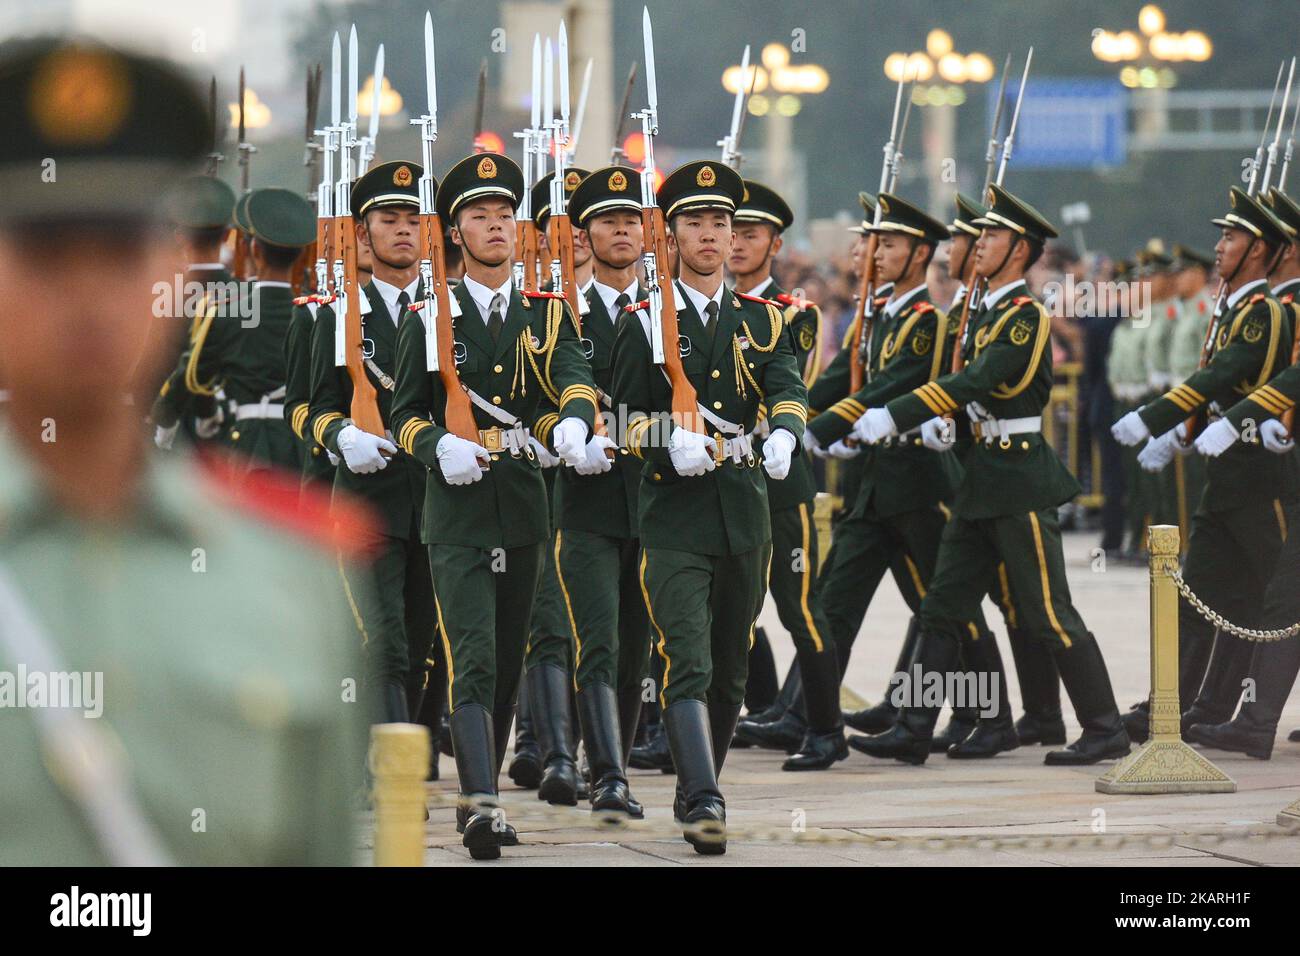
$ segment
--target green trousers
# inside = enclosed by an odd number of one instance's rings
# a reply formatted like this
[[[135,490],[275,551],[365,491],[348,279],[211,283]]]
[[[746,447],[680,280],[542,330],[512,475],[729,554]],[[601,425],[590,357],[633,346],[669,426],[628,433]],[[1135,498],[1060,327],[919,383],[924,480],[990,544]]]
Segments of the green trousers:
[[[768,585],[782,626],[789,632],[798,653],[834,653],[834,642],[831,638],[832,632],[823,607],[818,575],[818,537],[814,526],[811,503],[802,503],[795,507],[776,510],[770,516],[772,531],[772,557]]]
[[[572,673],[572,640],[568,617],[555,563],[554,535],[545,546],[539,583],[531,617],[524,669],[530,670],[539,665],[548,664]]]
[[[370,537],[365,544],[363,561],[369,561],[367,581],[354,582],[340,561],[339,568],[345,590],[362,641],[367,680],[375,684],[392,683],[406,687],[416,674],[422,674],[436,630],[433,591],[424,549],[415,536],[405,539],[377,534]]]
[[[693,699],[726,706],[739,706],[743,703],[752,630],[764,598],[771,543],[739,554],[718,556],[661,548],[644,548],[640,568],[641,589],[649,611],[653,640],[665,667],[659,704],[666,708],[678,700]]]
[[[538,544],[512,549],[488,549],[442,544],[428,546],[428,559],[432,574],[439,628],[445,643],[449,686],[448,701],[452,711],[464,704],[476,703],[495,714],[513,707],[516,699],[533,607],[544,557],[544,545]]]
[[[639,540],[610,537],[580,530],[557,530],[555,538],[554,565],[572,642],[576,689],[600,682],[621,692],[640,685],[648,673],[650,639],[649,620],[640,589],[639,569],[640,553]]]

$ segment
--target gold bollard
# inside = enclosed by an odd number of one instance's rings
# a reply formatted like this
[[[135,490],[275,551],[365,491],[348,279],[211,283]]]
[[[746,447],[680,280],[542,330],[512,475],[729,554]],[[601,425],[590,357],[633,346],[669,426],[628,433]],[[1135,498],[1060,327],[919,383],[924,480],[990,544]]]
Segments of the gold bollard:
[[[423,865],[426,803],[425,780],[429,769],[430,747],[428,730],[424,725],[405,723],[391,723],[371,726],[370,766],[374,779],[375,830],[374,837],[374,866],[417,866]]]
[[[1181,739],[1180,722],[1178,639],[1178,587],[1172,575],[1178,570],[1179,550],[1179,530],[1176,526],[1161,525],[1149,527],[1151,660],[1150,733],[1148,741],[1137,751],[1119,762],[1096,781],[1096,792],[1113,794],[1201,793],[1236,792],[1235,782]]]

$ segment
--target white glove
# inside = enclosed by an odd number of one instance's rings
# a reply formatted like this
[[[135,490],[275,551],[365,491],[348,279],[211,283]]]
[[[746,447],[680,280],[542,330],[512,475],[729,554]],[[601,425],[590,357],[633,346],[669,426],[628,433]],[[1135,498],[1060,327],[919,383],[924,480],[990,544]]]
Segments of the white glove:
[[[1218,457],[1235,443],[1240,438],[1239,433],[1229,420],[1221,418],[1207,426],[1197,438],[1195,442],[1196,449],[1202,454],[1211,457]]]
[[[587,427],[580,419],[570,417],[562,420],[553,428],[553,440],[557,453],[564,462],[575,467],[579,464],[585,462],[585,451],[587,443]]]
[[[613,449],[618,446],[606,435],[596,435],[586,444],[583,461],[573,467],[577,474],[586,476],[606,473],[613,467],[613,461],[606,454],[606,449]]]
[[[179,422],[170,427],[156,426],[154,438],[155,445],[161,450],[168,451],[172,449],[176,434],[179,428]]]
[[[870,408],[856,422],[853,431],[854,436],[865,443],[874,444],[885,438],[894,436],[898,433],[897,428],[888,410],[883,408]]]
[[[1294,440],[1280,420],[1274,419],[1267,419],[1258,427],[1264,447],[1272,453],[1283,454],[1290,452],[1294,447]]]
[[[1170,463],[1176,453],[1178,442],[1178,435],[1176,430],[1172,430],[1158,437],[1150,439],[1139,453],[1137,459],[1139,466],[1147,472],[1155,473],[1160,471]]]
[[[381,451],[386,451],[391,455],[397,452],[396,446],[385,438],[367,432],[354,425],[347,425],[338,433],[337,444],[347,466],[352,472],[359,474],[368,474],[386,468],[388,461]]]
[[[928,449],[939,452],[950,450],[954,444],[955,438],[954,432],[955,426],[952,420],[939,416],[922,423],[920,430],[923,445]]]
[[[1133,446],[1150,436],[1150,431],[1140,417],[1137,410],[1128,413],[1112,426],[1112,436],[1121,444],[1127,446]]]
[[[862,451],[862,445],[848,445],[845,440],[840,440],[835,442],[826,450],[826,454],[834,458],[841,460],[848,460],[858,456]]]
[[[208,440],[216,437],[219,433],[224,417],[219,407],[217,413],[207,418],[195,418],[194,423],[195,433],[198,438]]]
[[[822,449],[820,443],[814,433],[812,433],[810,429],[806,428],[803,438],[803,444],[805,449],[820,457],[825,457]]]
[[[551,468],[559,465],[560,459],[549,451],[543,444],[530,434],[529,439],[529,444],[537,458],[539,463],[542,468]]]
[[[479,459],[489,459],[489,452],[482,446],[449,433],[440,438],[436,448],[439,466],[443,476],[449,485],[465,485],[481,480],[484,470],[479,463]]]
[[[670,457],[674,468],[681,476],[701,476],[713,470],[717,466],[713,455],[714,441],[707,436],[681,427],[675,427],[672,432],[669,445]]]
[[[792,454],[796,444],[796,437],[785,428],[777,428],[766,439],[763,446],[763,466],[768,476],[775,480],[783,480],[788,476],[791,466]]]

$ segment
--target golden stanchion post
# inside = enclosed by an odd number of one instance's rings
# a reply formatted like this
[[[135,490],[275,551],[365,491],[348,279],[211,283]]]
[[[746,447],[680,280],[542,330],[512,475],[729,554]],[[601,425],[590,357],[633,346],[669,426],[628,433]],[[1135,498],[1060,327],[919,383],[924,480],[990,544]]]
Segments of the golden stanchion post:
[[[428,729],[424,725],[405,723],[391,723],[371,726],[370,765],[374,780],[375,833],[374,838],[374,865],[417,867],[423,865],[426,803],[425,780],[429,769],[430,749]]]
[[[1150,732],[1149,740],[1137,751],[1119,762],[1095,782],[1097,792],[1113,794],[1201,793],[1236,792],[1235,782],[1181,739],[1179,686],[1178,589],[1174,576],[1178,569],[1179,551],[1179,530],[1176,526],[1158,525],[1149,527],[1151,660]]]

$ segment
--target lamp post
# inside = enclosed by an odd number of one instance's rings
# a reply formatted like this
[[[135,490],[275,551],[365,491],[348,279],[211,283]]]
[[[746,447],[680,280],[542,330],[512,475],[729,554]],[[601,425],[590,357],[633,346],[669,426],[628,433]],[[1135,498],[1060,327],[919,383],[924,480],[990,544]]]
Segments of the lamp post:
[[[754,65],[743,71],[739,65],[730,67],[723,73],[722,82],[725,89],[733,95],[741,90],[749,90],[752,76],[753,92],[749,99],[750,115],[766,117],[765,175],[770,183],[777,185],[789,182],[793,135],[793,119],[802,109],[801,97],[819,94],[827,88],[829,81],[828,72],[818,64],[790,64],[790,50],[782,44],[772,43],[764,47],[761,54],[761,65]]]
[[[955,107],[967,101],[966,84],[984,84],[994,77],[994,64],[983,52],[960,53],[955,51],[951,35],[943,29],[933,29],[927,34],[925,51],[891,53],[885,60],[884,72],[893,83],[905,78],[916,81],[912,93],[913,106],[921,107],[922,126],[921,151],[926,171],[926,181],[931,184],[928,206],[931,214],[942,219],[947,217],[958,186],[951,164],[955,159],[956,123]],[[904,155],[913,150],[904,144]]]

